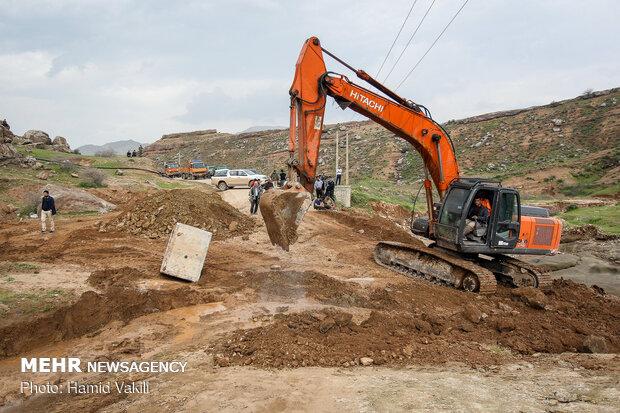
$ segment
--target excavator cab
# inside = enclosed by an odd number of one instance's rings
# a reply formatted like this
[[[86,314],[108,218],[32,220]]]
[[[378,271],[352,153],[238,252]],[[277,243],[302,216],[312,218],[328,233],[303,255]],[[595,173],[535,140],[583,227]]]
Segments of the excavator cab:
[[[509,249],[514,249],[517,245],[521,219],[521,211],[519,193],[512,188],[502,187],[500,182],[496,181],[473,178],[457,178],[451,184],[439,209],[438,220],[434,225],[434,231],[437,244],[445,248],[465,253],[502,254]],[[476,222],[474,231],[466,235],[464,234],[470,210],[474,207],[476,198],[481,198],[483,206],[487,208],[489,215],[486,222]]]

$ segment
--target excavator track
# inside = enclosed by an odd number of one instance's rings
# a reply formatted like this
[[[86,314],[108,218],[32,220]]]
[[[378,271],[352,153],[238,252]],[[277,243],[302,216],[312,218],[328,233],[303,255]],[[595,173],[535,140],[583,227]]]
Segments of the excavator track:
[[[375,261],[380,265],[411,278],[419,278],[455,288],[483,294],[494,294],[498,285],[496,279],[492,272],[471,262],[428,247],[401,243],[384,241],[377,244],[374,253]]]
[[[516,277],[508,277],[511,285],[515,287],[529,286],[533,286],[544,291],[551,289],[553,280],[549,273],[544,268],[527,263],[518,259],[506,256],[502,256],[500,261],[504,264],[514,268],[515,272],[519,272],[523,275],[533,278],[533,283],[527,282],[520,282],[520,279]]]

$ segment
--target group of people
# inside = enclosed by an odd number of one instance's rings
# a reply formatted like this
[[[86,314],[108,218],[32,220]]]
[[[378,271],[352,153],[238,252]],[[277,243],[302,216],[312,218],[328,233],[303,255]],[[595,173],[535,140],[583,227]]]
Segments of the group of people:
[[[276,169],[274,169],[270,176],[273,185],[277,185],[278,187],[282,187],[286,181],[287,177],[287,175],[282,168],[278,173]]]
[[[142,157],[143,152],[143,148],[141,144],[136,152],[136,150],[130,151],[132,150],[128,150],[126,156],[129,157]]]
[[[314,185],[316,196],[315,200],[313,205],[315,209],[333,209],[335,206],[335,189],[336,183],[332,177],[323,175],[317,175]]]
[[[316,194],[313,204],[314,209],[321,210],[334,209],[336,205],[335,198],[335,186],[340,185],[342,176],[342,168],[337,168],[336,173],[336,179],[322,174],[317,175],[314,186]],[[262,186],[259,180],[255,180],[250,182],[249,200],[251,204],[249,212],[253,215],[258,212],[258,207],[262,194],[266,191],[277,186],[281,187],[286,183],[287,175],[282,168],[279,173],[275,168],[269,178]]]

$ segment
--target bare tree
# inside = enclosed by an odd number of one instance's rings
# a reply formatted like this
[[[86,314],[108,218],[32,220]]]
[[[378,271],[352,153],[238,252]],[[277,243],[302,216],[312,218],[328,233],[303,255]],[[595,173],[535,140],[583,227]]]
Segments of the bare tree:
[[[106,177],[106,174],[97,169],[91,168],[86,168],[79,176],[87,183],[93,184],[98,186],[102,186],[104,181]]]
[[[112,157],[116,156],[116,152],[113,149],[109,148],[104,148],[106,149],[103,149],[96,151],[94,155],[96,156],[103,157]]]
[[[592,88],[588,88],[583,92],[581,96],[586,97],[584,98],[589,98],[593,96],[594,95],[593,90]]]

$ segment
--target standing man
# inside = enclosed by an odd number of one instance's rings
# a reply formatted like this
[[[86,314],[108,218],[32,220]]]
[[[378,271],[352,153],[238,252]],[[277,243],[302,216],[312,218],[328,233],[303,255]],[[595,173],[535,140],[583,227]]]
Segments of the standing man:
[[[281,169],[280,174],[280,181],[279,186],[283,186],[286,181],[287,176],[283,169]]]
[[[323,196],[323,182],[321,178],[321,175],[318,175],[314,184],[314,186],[316,193],[316,197],[318,198],[322,198]]]
[[[325,192],[326,197],[331,198],[331,200],[335,202],[335,185],[334,181],[332,177],[328,177],[327,180]]]
[[[50,233],[53,233],[55,229],[54,224],[53,217],[56,213],[54,198],[50,196],[48,190],[44,190],[42,200],[41,216],[42,228],[42,233],[46,233],[46,219],[49,219],[50,223]]]
[[[342,168],[338,167],[336,171],[336,178],[335,185],[339,185],[341,184],[342,172]]]
[[[249,197],[251,204],[250,212],[252,216],[257,213],[260,199],[263,193],[263,188],[260,184],[259,180],[254,180],[250,189]]]

